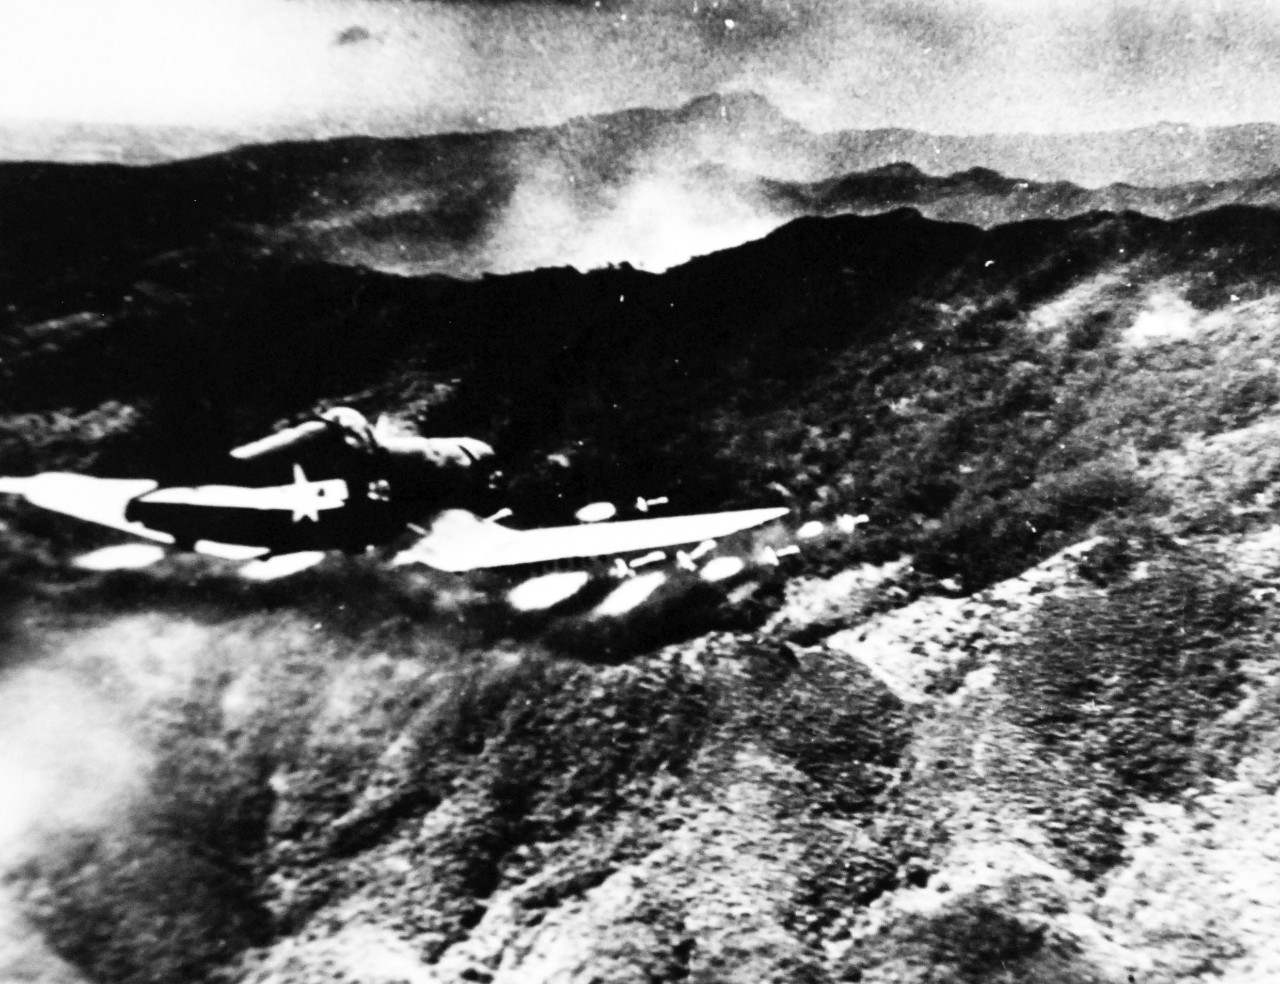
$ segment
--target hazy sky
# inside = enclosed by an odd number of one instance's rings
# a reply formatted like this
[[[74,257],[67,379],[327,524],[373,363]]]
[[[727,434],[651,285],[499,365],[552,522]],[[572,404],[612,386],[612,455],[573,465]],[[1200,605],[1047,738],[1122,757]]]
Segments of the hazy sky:
[[[786,111],[816,129],[900,125],[941,132],[1112,128],[1164,120],[1207,124],[1280,119],[1280,0],[687,0],[451,0],[0,0],[0,118],[100,122],[173,123],[223,127],[321,119],[343,130],[381,121],[421,130],[549,122],[577,114],[633,105],[671,105],[713,90],[757,89]]]

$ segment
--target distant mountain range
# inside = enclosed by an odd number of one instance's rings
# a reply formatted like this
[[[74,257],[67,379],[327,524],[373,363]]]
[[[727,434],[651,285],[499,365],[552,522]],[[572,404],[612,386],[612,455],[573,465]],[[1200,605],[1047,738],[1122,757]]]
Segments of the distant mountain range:
[[[1170,127],[1077,136],[932,137],[905,131],[811,134],[753,95],[701,98],[675,110],[640,109],[575,120],[553,128],[395,138],[353,137],[244,146],[203,157],[152,164],[0,162],[0,287],[12,300],[38,293],[70,299],[98,284],[132,282],[150,260],[179,251],[212,248],[368,267],[401,274],[435,273],[467,277],[555,266],[589,269],[624,263],[656,271],[762,236],[793,218],[809,215],[869,214],[905,206],[931,217],[980,225],[1128,209],[1167,218],[1228,204],[1274,205],[1280,129],[1266,125],[1210,130]],[[136,145],[142,157],[188,147],[196,132],[173,130]],[[64,153],[92,146],[92,133],[65,131]],[[1101,176],[1126,179],[1097,189],[1085,185]]]
[[[808,215],[865,214],[881,210],[888,205],[913,207],[930,217],[967,222],[983,226],[1045,218],[1061,218],[1093,211],[1139,211],[1149,215],[1171,218],[1226,205],[1241,204],[1273,206],[1280,201],[1280,172],[1230,181],[1194,182],[1168,187],[1141,187],[1121,182],[1094,189],[1062,181],[1044,183],[1007,177],[987,168],[974,168],[944,176],[928,175],[911,164],[897,163],[814,183],[777,182],[760,179],[743,183],[744,189],[778,208]]]
[[[141,126],[121,124],[91,124],[50,121],[0,122],[0,161],[38,161],[79,164],[92,163],[109,163],[145,165],[223,152],[245,143],[270,141],[270,134],[176,126]]]
[[[376,125],[363,137],[449,143],[475,141],[479,147],[494,141],[536,151],[556,144],[568,160],[593,147],[622,159],[657,154],[682,164],[720,163],[774,178],[812,181],[900,162],[912,164],[928,174],[943,175],[980,167],[1041,182],[1067,181],[1089,187],[1123,183],[1152,186],[1258,178],[1280,168],[1280,126],[1263,123],[1208,128],[1167,122],[1124,130],[1075,133],[932,134],[901,128],[812,132],[781,113],[763,97],[749,93],[707,95],[675,108],[637,108],[571,120],[556,126],[520,130],[422,135]],[[38,122],[0,123],[0,161],[154,164],[225,152],[251,144],[360,140],[359,136],[336,133],[319,125],[214,130],[177,126],[144,126]]]

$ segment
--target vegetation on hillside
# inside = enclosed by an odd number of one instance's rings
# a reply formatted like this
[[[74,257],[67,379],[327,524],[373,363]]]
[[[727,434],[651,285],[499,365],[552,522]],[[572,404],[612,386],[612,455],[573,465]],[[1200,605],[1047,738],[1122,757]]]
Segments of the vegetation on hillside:
[[[1066,878],[1103,884],[1132,851],[1126,827],[1148,802],[1177,803],[1233,772],[1268,742],[1268,717],[1232,717],[1267,663],[1270,623],[1254,582],[1209,540],[1250,535],[1269,521],[1280,477],[1276,456],[1235,449],[1265,448],[1280,397],[1270,258],[1280,223],[1273,214],[1231,210],[1168,224],[1128,213],[980,230],[902,214],[794,223],[762,241],[656,276],[627,269],[542,271],[473,283],[402,279],[211,251],[159,260],[91,313],[25,321],[3,337],[0,472],[63,468],[188,480],[217,476],[224,450],[321,405],[341,402],[418,419],[429,432],[470,432],[498,443],[519,520],[561,519],[582,502],[667,493],[678,510],[788,502],[798,520],[867,513],[857,537],[822,535],[736,607],[693,591],[611,627],[501,615],[481,583],[388,573],[367,557],[332,563],[280,584],[243,586],[225,570],[176,557],[148,572],[70,573],[58,559],[92,538],[32,509],[5,505],[0,573],[15,610],[4,644],[11,674],[34,661],[119,707],[123,730],[148,753],[121,816],[58,831],[4,882],[56,953],[99,981],[340,979],[342,941],[364,932],[446,979],[485,980],[576,937],[660,978],[847,980],[871,967],[901,979],[1030,980],[1050,965],[1063,981],[1094,973],[1048,926],[1053,900],[1014,904],[973,891],[896,919],[892,900],[946,895],[934,878],[965,837],[964,813],[1023,808]],[[1030,622],[980,648],[960,635],[933,649],[905,640],[937,663],[920,695],[897,693],[874,659],[822,645],[833,631],[940,589],[958,611],[982,590],[1090,533],[1102,537],[1065,583],[1049,582]],[[862,562],[895,559],[905,567],[828,620],[764,628],[788,577],[813,586]],[[1004,757],[981,776],[974,733]]]
[[[471,432],[498,444],[509,479],[505,497],[526,523],[563,518],[576,503],[663,493],[688,509],[776,502],[780,485],[802,515],[869,512],[874,522],[848,559],[918,553],[924,569],[977,587],[1055,549],[1103,514],[1147,502],[1134,458],[1190,435],[1243,426],[1275,404],[1278,384],[1242,341],[1225,364],[1203,340],[1172,346],[1127,346],[1122,333],[1153,304],[1151,285],[1165,282],[1196,321],[1265,289],[1262,255],[1278,232],[1265,213],[1236,210],[1165,223],[1131,214],[980,230],[925,221],[910,213],[796,223],[761,241],[657,276],[621,269],[594,272],[544,271],[468,284],[284,266],[215,253],[154,268],[150,288],[70,332],[51,322],[9,339],[0,462],[7,471],[52,466],[192,480],[218,475],[224,450],[320,403],[341,402],[416,416],[429,432]]]

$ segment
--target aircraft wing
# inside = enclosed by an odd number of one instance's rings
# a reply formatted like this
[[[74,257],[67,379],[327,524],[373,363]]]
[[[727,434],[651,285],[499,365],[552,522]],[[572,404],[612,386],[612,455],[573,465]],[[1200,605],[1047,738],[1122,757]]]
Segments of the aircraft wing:
[[[393,565],[420,563],[452,573],[633,553],[715,539],[765,524],[788,513],[787,508],[768,508],[516,531],[487,522],[459,509],[442,514],[424,538],[392,559]]]
[[[0,478],[0,493],[18,494],[35,506],[107,527],[144,539],[169,546],[175,542],[171,535],[125,518],[127,505],[133,499],[157,488],[156,481],[145,479],[107,479],[70,473],[50,472],[22,478]],[[256,558],[268,553],[268,548],[200,540],[193,545],[197,552],[223,559],[238,561]]]

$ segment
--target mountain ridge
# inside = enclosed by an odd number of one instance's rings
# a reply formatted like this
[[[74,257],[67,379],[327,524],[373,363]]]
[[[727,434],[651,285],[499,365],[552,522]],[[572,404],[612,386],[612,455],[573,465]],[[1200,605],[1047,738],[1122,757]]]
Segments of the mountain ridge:
[[[210,244],[151,259],[80,309],[45,319],[18,311],[0,337],[0,469],[144,473],[201,482],[226,449],[335,402],[396,415],[431,432],[479,433],[500,446],[518,524],[592,501],[668,492],[673,509],[786,499],[794,515],[764,542],[802,548],[777,566],[754,562],[728,591],[695,590],[613,620],[586,613],[502,614],[505,585],[385,568],[377,557],[334,558],[296,580],[250,587],[213,561],[175,557],[145,571],[83,572],[67,562],[99,541],[67,521],[5,502],[0,513],[0,737],[40,764],[13,791],[0,890],[25,975],[52,982],[563,982],[667,980],[1124,984],[1131,975],[1167,984],[1274,971],[1277,897],[1256,887],[1276,872],[1279,666],[1273,601],[1280,583],[1280,212],[1237,205],[1173,219],[1103,211],[982,228],[907,212],[800,218],[756,240],[664,271],[547,269],[469,280],[406,277]],[[842,514],[867,516],[851,537],[832,521]]]
[[[383,140],[359,138],[320,144],[300,143],[244,148],[207,158],[136,169],[114,165],[0,164],[0,255],[10,297],[41,292],[40,284],[57,283],[50,297],[92,293],[100,280],[119,280],[157,255],[218,244],[256,254],[329,261],[407,274],[437,273],[469,277],[549,266],[601,267],[624,262],[650,269],[666,269],[691,257],[748,241],[800,215],[871,214],[911,206],[934,218],[991,226],[1041,217],[1058,218],[1098,210],[1135,210],[1166,219],[1236,203],[1272,207],[1280,198],[1276,176],[1155,188],[1116,184],[1094,190],[1066,182],[1042,184],[978,166],[936,177],[903,160],[810,182],[769,178],[745,169],[751,162],[687,152],[659,162],[666,136],[649,111],[639,111],[641,137],[620,124],[617,133],[589,119],[569,155],[543,132]],[[714,102],[693,112],[720,125]],[[619,150],[636,140],[649,149],[635,157]],[[517,153],[510,140],[528,140]]]
[[[723,140],[718,153],[761,156],[767,150],[776,160],[762,164],[761,175],[810,181],[844,172],[866,170],[901,159],[934,175],[984,167],[1038,181],[1066,180],[1089,187],[1118,183],[1164,186],[1189,182],[1257,178],[1280,166],[1280,125],[1259,122],[1212,126],[1162,122],[1131,128],[1067,133],[1001,132],[970,134],[937,134],[897,127],[815,132],[786,116],[762,95],[747,91],[703,94],[671,108],[633,107],[571,118],[555,124],[523,126],[502,130],[464,130],[419,134],[393,129],[363,134],[310,134],[285,128],[268,137],[235,143],[228,132],[202,132],[182,127],[104,127],[105,143],[119,146],[102,160],[145,167],[213,152],[211,156],[275,144],[358,144],[364,141],[412,141],[421,143],[494,140],[517,143],[530,141],[568,146],[591,130],[631,130],[640,141],[659,133],[670,142],[686,127]],[[12,124],[0,130],[0,160],[57,160],[56,151],[30,157],[39,140],[34,135],[43,126],[52,131],[51,145],[71,148],[61,153],[68,163],[89,163],[95,127],[84,124]],[[198,153],[179,152],[186,142]]]

